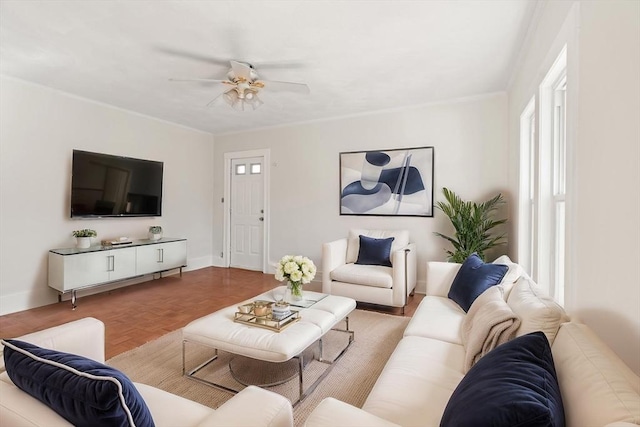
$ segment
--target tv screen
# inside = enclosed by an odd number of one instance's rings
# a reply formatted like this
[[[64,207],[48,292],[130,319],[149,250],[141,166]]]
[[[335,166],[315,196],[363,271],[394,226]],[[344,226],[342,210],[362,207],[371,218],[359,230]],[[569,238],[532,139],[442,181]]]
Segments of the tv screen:
[[[71,203],[71,218],[90,217],[128,217],[161,216],[162,206],[163,162],[159,162],[83,151],[73,149]]]

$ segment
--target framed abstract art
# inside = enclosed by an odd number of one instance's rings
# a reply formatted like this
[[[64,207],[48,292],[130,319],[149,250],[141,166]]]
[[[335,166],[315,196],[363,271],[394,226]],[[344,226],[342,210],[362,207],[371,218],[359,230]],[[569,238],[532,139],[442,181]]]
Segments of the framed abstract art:
[[[433,146],[413,148],[350,152],[340,152],[340,215],[408,216],[416,216],[433,217],[434,150]]]

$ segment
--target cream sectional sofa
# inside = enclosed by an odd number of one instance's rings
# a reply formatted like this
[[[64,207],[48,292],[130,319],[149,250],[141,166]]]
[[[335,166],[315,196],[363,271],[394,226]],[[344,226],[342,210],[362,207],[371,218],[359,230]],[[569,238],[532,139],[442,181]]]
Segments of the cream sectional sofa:
[[[461,332],[466,313],[454,302],[448,298],[448,292],[461,264],[452,263],[430,262],[427,267],[427,293],[404,332],[404,336],[388,361],[361,409],[332,398],[324,399],[306,420],[306,427],[365,426],[439,426],[451,395],[465,376],[464,364],[465,352]],[[617,427],[640,424],[640,378],[628,367],[585,325],[571,321],[561,308],[541,292],[538,286],[515,264],[502,257],[495,262],[509,264],[509,270],[501,283],[506,303],[522,320],[515,336],[521,336],[539,330],[543,331],[549,341],[563,403],[566,425],[578,427],[602,426]]]
[[[203,405],[144,384],[133,383],[147,405],[156,427],[195,426],[209,427],[216,426],[253,426],[288,427],[293,426],[292,407],[289,400],[275,393],[251,386],[246,388],[215,410]],[[103,363],[104,359],[104,324],[95,318],[84,318],[66,324],[23,336],[16,339],[46,348],[79,355]],[[71,426],[68,422],[47,406],[29,395],[13,384],[2,364],[0,370],[0,425],[9,427],[22,426]]]

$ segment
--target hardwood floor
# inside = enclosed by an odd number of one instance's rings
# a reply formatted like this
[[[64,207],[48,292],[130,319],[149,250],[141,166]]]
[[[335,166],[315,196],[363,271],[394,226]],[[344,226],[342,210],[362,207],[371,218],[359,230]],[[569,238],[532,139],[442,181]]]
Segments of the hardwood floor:
[[[281,285],[273,276],[246,270],[209,267],[202,269],[183,273],[182,277],[175,275],[94,295],[79,298],[76,310],[71,310],[70,302],[66,301],[11,314],[0,316],[0,337],[6,338],[15,337],[85,317],[94,317],[104,322],[106,327],[106,358],[108,359],[182,327],[193,320]],[[404,315],[412,316],[423,296],[417,294],[410,299]],[[369,309],[394,314],[401,314],[398,309],[359,304],[358,308]],[[311,290],[317,290],[318,284],[313,284]]]

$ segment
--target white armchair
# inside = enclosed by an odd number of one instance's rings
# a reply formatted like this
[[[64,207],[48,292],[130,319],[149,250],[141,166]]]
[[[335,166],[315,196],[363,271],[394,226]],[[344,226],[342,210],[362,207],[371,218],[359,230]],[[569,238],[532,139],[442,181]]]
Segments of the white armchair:
[[[415,244],[409,242],[409,232],[405,230],[374,230],[354,229],[349,231],[349,237],[323,244],[322,257],[322,291],[329,294],[349,297],[361,302],[394,307],[401,307],[403,311],[407,303],[408,296],[414,292],[417,277],[416,250]],[[390,251],[390,259],[391,266],[377,265],[363,265],[356,262],[361,255],[360,250],[360,236],[378,239],[394,238]]]

